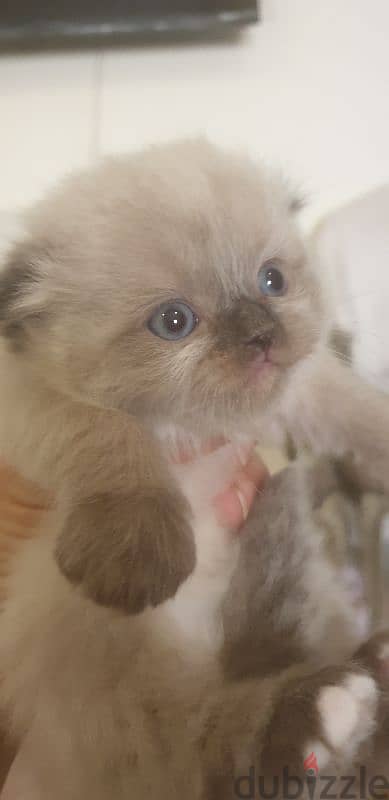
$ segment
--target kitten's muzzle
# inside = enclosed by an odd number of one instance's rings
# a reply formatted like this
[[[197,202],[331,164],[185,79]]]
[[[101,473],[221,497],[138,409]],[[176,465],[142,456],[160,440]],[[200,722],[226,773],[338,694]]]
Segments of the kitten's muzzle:
[[[247,299],[238,299],[233,306],[224,313],[220,323],[218,334],[219,341],[224,349],[243,346],[250,357],[256,355],[259,351],[268,352],[276,337],[280,328],[280,324],[271,311],[264,304]]]
[[[250,339],[246,343],[249,347],[265,351],[269,350],[274,340],[274,330],[270,330],[259,334],[255,335]]]

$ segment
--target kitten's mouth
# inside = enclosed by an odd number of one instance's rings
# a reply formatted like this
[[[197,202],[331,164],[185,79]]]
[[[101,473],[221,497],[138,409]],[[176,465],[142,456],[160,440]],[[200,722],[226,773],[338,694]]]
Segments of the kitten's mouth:
[[[257,354],[254,359],[250,362],[249,369],[249,381],[254,382],[264,377],[274,370],[276,366],[269,350],[265,350]]]

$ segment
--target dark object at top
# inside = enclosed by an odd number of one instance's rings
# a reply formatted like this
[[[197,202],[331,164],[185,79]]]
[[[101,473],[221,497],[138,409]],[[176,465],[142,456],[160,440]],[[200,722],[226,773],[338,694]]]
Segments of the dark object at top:
[[[132,35],[143,36],[184,33],[199,33],[225,26],[237,26],[256,22],[258,18],[257,0],[1,0],[0,5],[0,43],[33,43],[42,40],[77,38],[122,38]]]

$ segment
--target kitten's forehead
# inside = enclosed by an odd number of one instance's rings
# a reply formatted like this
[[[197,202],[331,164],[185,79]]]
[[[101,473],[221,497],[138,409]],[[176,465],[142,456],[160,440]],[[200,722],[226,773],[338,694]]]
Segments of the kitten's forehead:
[[[207,297],[237,292],[237,287],[244,289],[245,276],[265,259],[288,253],[297,243],[289,208],[289,198],[282,181],[248,159],[224,152],[204,141],[189,141],[153,148],[139,155],[116,159],[70,180],[40,207],[32,224],[41,236],[49,230],[55,252],[64,252],[63,267],[57,266],[54,281],[69,281],[69,272],[82,291],[93,281],[96,296],[99,290],[106,303],[104,291],[138,293],[165,293],[192,297],[200,291]]]
[[[289,256],[298,245],[288,206],[288,198],[283,186],[270,178],[266,172],[246,159],[227,159],[223,153],[213,150],[206,160],[201,150],[201,157],[175,161],[174,168],[160,169],[158,183],[147,182],[143,171],[136,212],[130,207],[126,226],[129,254],[135,237],[137,241],[136,251],[145,257],[133,265],[141,285],[158,286],[162,285],[191,295],[201,290],[213,294],[221,289],[234,292],[237,286],[242,284],[247,273],[258,267],[267,258]]]

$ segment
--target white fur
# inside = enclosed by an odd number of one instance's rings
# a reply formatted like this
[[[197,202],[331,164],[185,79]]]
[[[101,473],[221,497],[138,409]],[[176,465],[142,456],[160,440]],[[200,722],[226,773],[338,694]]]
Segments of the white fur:
[[[338,752],[344,752],[343,758],[351,761],[361,743],[373,731],[378,698],[378,691],[376,683],[370,675],[354,674],[350,673],[341,686],[329,686],[322,689],[317,702],[323,728],[323,733],[330,746]]]

